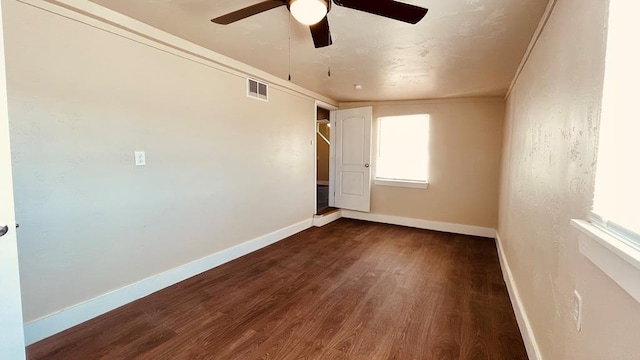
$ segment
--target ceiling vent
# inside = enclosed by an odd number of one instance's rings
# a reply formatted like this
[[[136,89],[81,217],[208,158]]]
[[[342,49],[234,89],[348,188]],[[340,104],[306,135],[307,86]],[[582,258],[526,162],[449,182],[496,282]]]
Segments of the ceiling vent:
[[[254,79],[248,78],[247,81],[247,96],[253,98],[258,99],[264,101],[268,101],[268,84],[259,81]]]

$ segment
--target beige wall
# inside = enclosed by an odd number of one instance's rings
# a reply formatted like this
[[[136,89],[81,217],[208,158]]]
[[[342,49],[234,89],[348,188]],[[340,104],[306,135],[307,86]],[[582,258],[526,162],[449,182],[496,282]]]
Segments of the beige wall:
[[[504,161],[501,184],[499,233],[527,315],[544,359],[554,360],[569,359],[639,359],[640,305],[578,252],[577,230],[570,226],[570,218],[586,218],[592,202],[598,126],[602,88],[607,0],[559,0],[507,103],[505,134]],[[576,331],[570,317],[573,289],[578,289],[583,298],[583,324],[581,333]]]
[[[429,187],[425,189],[407,188],[373,185],[371,195],[371,213],[493,228],[497,226],[498,208],[498,189],[504,110],[504,103],[502,99],[487,98],[483,99],[469,99],[393,102],[361,103],[340,103],[340,108],[367,106],[373,105],[373,174],[375,174],[375,155],[377,151],[377,117],[425,113],[430,114],[430,144]]]
[[[19,223],[19,248],[25,321],[32,320],[232,246],[310,218],[314,212],[314,100],[271,87],[269,103],[246,98],[245,79],[15,1],[4,1],[10,121],[17,219]],[[134,167],[133,151],[146,150],[147,166]]]

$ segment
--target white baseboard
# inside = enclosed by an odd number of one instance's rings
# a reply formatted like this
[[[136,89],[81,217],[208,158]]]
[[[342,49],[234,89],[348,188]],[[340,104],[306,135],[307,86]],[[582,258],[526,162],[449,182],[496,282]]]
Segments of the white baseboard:
[[[308,219],[251,240],[150,277],[129,285],[32,321],[26,324],[24,328],[26,345],[29,345],[105,313],[155,292],[247,254],[267,246],[306,229],[312,226],[313,219]]]
[[[536,360],[543,360],[528,317],[519,294],[519,292],[504,252],[501,239],[496,230],[496,242],[500,264],[513,308],[529,359]]]
[[[342,216],[342,211],[344,211],[339,209],[337,210],[332,212],[324,215],[314,215],[313,220],[313,226],[317,227],[321,227],[325,225],[341,218]]]
[[[361,212],[349,210],[342,210],[342,217],[347,218],[363,220],[405,226],[453,233],[491,238],[495,238],[495,230],[490,228],[468,225],[450,223],[411,218],[401,217],[395,216]]]
[[[317,182],[316,180],[317,185],[322,185],[329,186],[329,181],[322,181],[318,180]]]

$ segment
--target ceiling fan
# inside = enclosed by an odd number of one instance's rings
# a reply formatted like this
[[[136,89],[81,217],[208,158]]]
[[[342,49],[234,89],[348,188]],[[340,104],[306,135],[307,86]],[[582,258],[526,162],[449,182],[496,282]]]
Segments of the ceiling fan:
[[[328,46],[332,43],[328,20],[326,15],[330,11],[332,2],[339,6],[353,9],[413,24],[419,22],[426,14],[428,9],[405,3],[397,2],[393,0],[267,0],[212,19],[211,21],[218,24],[227,25],[254,15],[285,5],[297,21],[310,27],[311,34],[316,48]]]

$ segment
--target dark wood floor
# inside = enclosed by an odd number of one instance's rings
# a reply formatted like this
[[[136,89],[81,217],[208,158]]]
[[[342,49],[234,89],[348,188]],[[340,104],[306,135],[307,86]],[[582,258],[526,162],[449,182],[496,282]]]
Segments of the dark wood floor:
[[[321,228],[312,228],[275,244],[175,285],[28,347],[28,359],[354,359],[398,359],[526,359],[526,354],[501,274],[494,240],[342,219]]]

